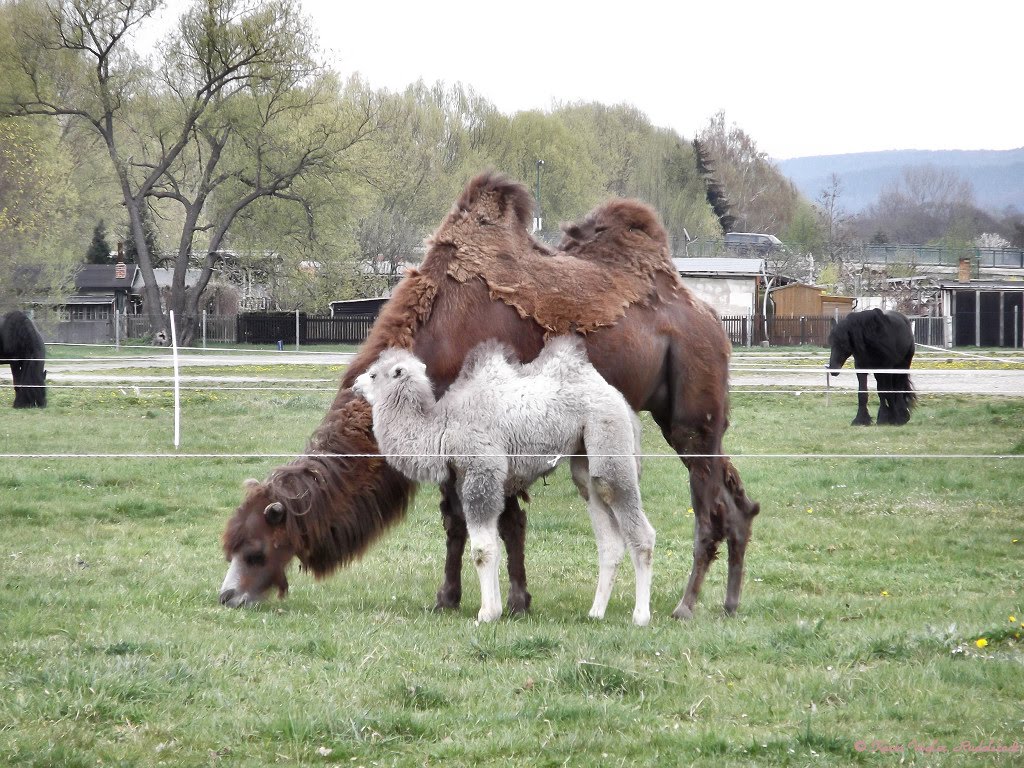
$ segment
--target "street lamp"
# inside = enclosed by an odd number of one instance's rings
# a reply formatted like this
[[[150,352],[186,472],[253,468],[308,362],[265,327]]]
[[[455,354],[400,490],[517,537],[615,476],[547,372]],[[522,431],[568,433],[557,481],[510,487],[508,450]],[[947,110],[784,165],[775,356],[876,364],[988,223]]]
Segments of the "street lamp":
[[[542,227],[542,215],[540,191],[541,175],[542,168],[545,160],[539,159],[536,162],[536,215],[534,221],[534,232],[540,231]]]

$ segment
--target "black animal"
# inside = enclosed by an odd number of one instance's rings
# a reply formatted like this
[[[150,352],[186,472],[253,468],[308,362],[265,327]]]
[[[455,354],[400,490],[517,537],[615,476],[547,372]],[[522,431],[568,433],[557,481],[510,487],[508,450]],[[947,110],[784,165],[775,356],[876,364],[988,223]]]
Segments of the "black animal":
[[[45,344],[42,337],[28,316],[21,311],[10,311],[0,321],[0,364],[7,363],[11,368],[15,393],[13,408],[45,407],[47,403],[45,360]]]
[[[851,313],[844,318],[832,329],[828,341],[832,351],[828,366],[834,377],[849,357],[853,355],[859,386],[857,414],[851,425],[872,425],[872,420],[867,408],[868,399],[867,380],[868,372],[862,369],[909,369],[915,352],[915,340],[909,320],[899,312],[873,309]],[[880,404],[876,419],[878,424],[902,425],[907,423],[917,399],[908,373],[879,373],[874,373]]]

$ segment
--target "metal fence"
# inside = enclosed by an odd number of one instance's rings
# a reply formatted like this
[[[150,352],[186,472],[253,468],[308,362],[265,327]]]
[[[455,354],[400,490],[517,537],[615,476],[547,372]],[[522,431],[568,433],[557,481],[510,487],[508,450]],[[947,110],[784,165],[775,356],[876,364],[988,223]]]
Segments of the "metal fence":
[[[726,332],[734,346],[757,346],[767,341],[770,346],[796,346],[803,345],[828,346],[828,335],[838,320],[834,316],[770,317],[758,316],[722,316],[721,321]],[[914,330],[916,343],[943,348],[952,346],[952,317],[913,316],[908,318]]]
[[[958,267],[961,259],[969,259],[974,269],[1024,269],[1024,248],[984,248],[968,247],[960,248],[920,245],[882,245],[864,244],[851,246],[844,252],[844,260],[850,263]],[[779,249],[761,249],[727,244],[722,239],[708,239],[689,242],[682,248],[673,250],[673,255],[705,258],[745,256],[750,257],[762,257],[775,253]]]

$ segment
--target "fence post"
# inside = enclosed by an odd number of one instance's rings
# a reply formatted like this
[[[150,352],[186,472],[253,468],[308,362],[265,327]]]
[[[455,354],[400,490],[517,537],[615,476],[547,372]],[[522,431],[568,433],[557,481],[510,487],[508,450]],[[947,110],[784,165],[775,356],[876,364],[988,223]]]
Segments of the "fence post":
[[[299,351],[300,339],[300,314],[298,309],[296,309],[295,314],[295,339],[296,351]]]
[[[204,309],[202,312],[202,344],[204,351],[207,346],[207,310]]]
[[[953,347],[953,342],[952,325],[953,319],[951,315],[943,316],[943,347],[949,349]]]
[[[120,322],[119,311],[115,308],[114,312],[115,346],[115,350],[119,351],[120,347]]]

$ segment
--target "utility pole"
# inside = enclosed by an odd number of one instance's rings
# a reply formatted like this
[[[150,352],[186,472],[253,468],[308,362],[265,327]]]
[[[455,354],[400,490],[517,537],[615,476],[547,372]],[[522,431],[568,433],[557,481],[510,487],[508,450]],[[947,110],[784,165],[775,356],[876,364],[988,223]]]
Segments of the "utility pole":
[[[541,172],[545,162],[542,158],[536,161],[536,215],[534,221],[534,232],[539,232],[542,228],[541,189]]]

